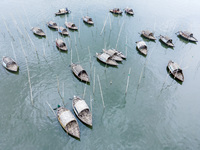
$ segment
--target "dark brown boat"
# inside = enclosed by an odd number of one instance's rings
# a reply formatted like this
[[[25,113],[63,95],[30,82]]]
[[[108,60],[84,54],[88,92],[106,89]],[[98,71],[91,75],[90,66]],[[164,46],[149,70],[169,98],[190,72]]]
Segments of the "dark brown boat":
[[[31,29],[34,34],[40,36],[45,37],[46,35],[43,31],[43,30],[37,27],[34,27]]]
[[[87,82],[89,83],[90,81],[89,82],[89,77],[87,73],[82,67],[81,65],[75,64],[72,63],[71,66],[72,71],[76,77],[82,81]]]
[[[78,30],[78,26],[77,28],[76,25],[73,23],[69,22],[65,22],[66,27],[69,29],[74,30]]]
[[[2,59],[2,63],[3,67],[4,67],[8,70],[13,72],[17,72],[19,67],[15,61],[11,58],[9,57],[5,57],[5,55]]]
[[[144,29],[141,33],[142,36],[150,40],[156,40],[156,38],[155,38],[153,33],[147,30],[145,32]]]
[[[68,36],[69,34],[69,32],[67,31],[68,30],[63,27],[59,27],[58,30],[58,31],[61,35],[65,35]]]
[[[67,47],[63,40],[60,39],[56,39],[56,45],[58,49],[63,51],[67,51]]]
[[[84,22],[90,25],[94,25],[94,23],[92,19],[93,18],[87,17],[89,16],[84,16],[83,19]]]
[[[118,8],[113,8],[115,9],[111,9],[110,12],[114,14],[122,14],[122,11]]]
[[[114,66],[118,66],[118,63],[114,60],[111,59],[111,56],[105,53],[100,54],[102,53],[96,53],[96,55],[97,59],[98,59],[102,62],[109,65]]]
[[[184,81],[184,76],[182,70],[177,63],[174,62],[170,60],[168,64],[168,68],[170,73],[174,76],[175,79],[177,79],[182,82]]]
[[[68,8],[64,8],[62,9],[58,9],[60,10],[56,13],[54,14],[57,15],[62,15],[67,14],[71,11],[68,10]]]
[[[179,31],[178,34],[179,36],[189,41],[194,42],[198,42],[198,41],[194,36],[193,38],[193,33],[192,33],[185,31]]]
[[[85,101],[86,100],[84,100],[77,96],[74,96],[72,104],[73,109],[76,115],[81,121],[87,125],[91,126],[92,128],[92,114],[88,106]]]
[[[133,9],[129,8],[126,8],[125,11],[126,14],[130,15],[134,15]]]
[[[147,54],[147,46],[145,42],[143,41],[139,41],[137,42],[136,43],[137,49],[144,55],[146,56]]]
[[[47,24],[49,28],[56,29],[58,29],[58,25],[54,22],[53,21],[49,21]]]
[[[160,35],[160,41],[164,43],[165,44],[170,47],[174,47],[174,45],[172,41],[172,39],[168,38],[170,37]]]
[[[80,131],[78,123],[76,119],[72,113],[71,112],[71,111],[63,107],[59,107],[57,110],[57,117],[59,122],[65,131],[69,134],[76,138],[80,139]]]

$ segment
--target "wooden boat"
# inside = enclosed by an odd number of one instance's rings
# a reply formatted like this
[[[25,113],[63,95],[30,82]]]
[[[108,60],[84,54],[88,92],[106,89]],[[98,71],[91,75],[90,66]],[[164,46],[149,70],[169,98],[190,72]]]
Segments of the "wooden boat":
[[[101,54],[97,53],[96,54],[97,59],[98,59],[102,62],[109,65],[116,66],[119,64],[114,60],[111,59],[111,56],[107,55],[109,54],[103,53],[102,54],[100,53]]]
[[[129,8],[126,8],[125,11],[125,13],[130,15],[134,15],[133,9]]]
[[[136,44],[137,48],[142,54],[146,56],[147,54],[147,46],[145,42],[143,41],[139,41],[135,43],[138,43]]]
[[[34,27],[31,29],[33,33],[39,36],[45,37],[46,35],[43,31],[43,30],[37,27]]]
[[[2,63],[3,67],[4,67],[8,70],[13,72],[17,72],[19,67],[17,64],[12,58],[4,56],[2,59]]]
[[[75,64],[72,63],[71,66],[72,71],[75,75],[76,77],[82,81],[86,82],[90,82],[89,79],[89,77],[87,73],[82,67],[81,65]]]
[[[116,51],[115,53],[115,51],[111,49],[107,50],[103,49],[103,52],[109,55],[110,57],[110,59],[117,61],[122,61],[123,59],[119,56],[118,56]]]
[[[62,9],[58,9],[60,10],[56,13],[54,14],[57,15],[62,15],[67,14],[71,11],[68,10],[68,8],[64,8]]]
[[[47,24],[49,28],[56,29],[58,29],[58,27],[56,23],[52,21],[49,21]]]
[[[149,31],[145,31],[143,30],[141,34],[142,36],[150,40],[156,40],[156,38],[155,38],[153,33]]]
[[[80,132],[78,123],[76,119],[72,113],[71,112],[71,111],[63,107],[59,107],[57,110],[57,117],[59,122],[65,131],[69,134],[79,139],[80,139]]]
[[[93,18],[87,17],[89,16],[84,16],[83,19],[84,22],[88,24],[93,25],[94,23],[92,19]]]
[[[174,77],[175,78],[181,81],[182,83],[184,80],[184,76],[182,70],[177,63],[174,62],[170,60],[168,64],[168,67],[169,71]]]
[[[67,47],[63,40],[60,39],[56,39],[56,45],[58,49],[63,51],[67,51]]]
[[[88,106],[85,101],[86,100],[81,99],[80,97],[74,96],[72,104],[73,109],[76,115],[81,121],[87,125],[92,126],[92,114]]]
[[[78,30],[78,27],[75,27],[77,26],[73,23],[69,22],[65,22],[66,27],[72,30]]]
[[[126,59],[126,56],[121,52],[115,49],[112,49],[116,54],[118,56],[122,58],[122,59]]]
[[[170,47],[174,47],[174,45],[172,41],[172,39],[168,38],[170,37],[160,35],[160,41],[164,43],[165,44]]]
[[[68,36],[69,34],[67,30],[67,29],[64,28],[64,27],[60,27],[59,26],[58,31],[61,35],[64,35]]]
[[[122,11],[118,8],[113,8],[115,9],[111,9],[110,12],[116,14],[122,14]]]
[[[193,38],[193,33],[192,33],[185,31],[179,31],[178,34],[179,36],[189,41],[194,42],[198,42],[198,41],[194,36]]]

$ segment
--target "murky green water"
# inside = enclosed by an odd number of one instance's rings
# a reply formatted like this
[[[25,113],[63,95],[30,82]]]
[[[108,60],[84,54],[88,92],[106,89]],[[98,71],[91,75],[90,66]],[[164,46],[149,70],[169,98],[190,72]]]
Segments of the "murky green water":
[[[39,1],[29,0],[0,0],[1,19],[0,26],[0,57],[7,56],[15,57],[20,67],[19,74],[10,73],[1,66],[0,71],[0,115],[0,149],[91,149],[97,149],[166,150],[200,150],[200,123],[199,119],[200,113],[200,91],[200,48],[199,44],[188,43],[177,37],[174,33],[180,30],[187,30],[193,32],[195,37],[200,40],[200,2],[196,0],[191,1],[187,0],[149,1],[142,0],[127,1],[113,1],[109,0],[93,1],[85,1],[43,0]],[[62,103],[62,99],[58,93],[57,83],[57,76],[59,80],[59,88],[67,108],[72,111],[71,100],[68,99],[76,95],[82,96],[86,88],[85,101],[92,107],[93,117],[93,128],[88,128],[78,120],[81,133],[81,140],[79,141],[66,134],[46,103],[47,100],[53,108]],[[78,32],[70,32],[70,37],[63,38],[70,49],[67,53],[59,52],[55,46],[55,39],[61,36],[55,31],[49,29],[45,24],[51,19],[64,27],[65,20],[72,21],[80,28]],[[175,44],[175,49],[167,48],[158,41],[152,42],[147,41],[149,51],[146,58],[138,53],[135,42],[142,39],[138,33],[145,29],[154,31],[156,36],[166,35],[172,38]],[[123,61],[117,68],[108,67],[98,62],[94,56],[96,52],[101,52],[102,48],[116,48],[128,55],[127,60]],[[183,70],[185,77],[185,82],[181,85],[168,75],[166,68],[169,59],[179,63]],[[87,85],[79,81],[72,73],[70,69],[71,57],[73,62],[80,62],[90,75],[91,83]],[[128,6],[134,9],[134,17],[123,15],[117,17],[107,12],[111,8],[118,7],[122,9]],[[46,33],[48,38],[38,38],[29,30],[34,26],[40,26]],[[71,10],[72,14],[56,18],[53,13],[66,6]],[[96,24],[91,27],[84,24],[80,18],[84,15],[90,15]],[[23,53],[22,46],[27,56],[34,107],[31,104],[31,100],[26,61]],[[103,108],[97,74],[100,78],[105,107]],[[131,68],[129,86],[127,96],[125,94],[129,68]],[[101,34],[105,21],[108,16],[105,28]],[[94,77],[95,79],[95,91],[93,96]],[[94,101],[89,101],[91,96]],[[89,55],[89,47],[91,55]]]

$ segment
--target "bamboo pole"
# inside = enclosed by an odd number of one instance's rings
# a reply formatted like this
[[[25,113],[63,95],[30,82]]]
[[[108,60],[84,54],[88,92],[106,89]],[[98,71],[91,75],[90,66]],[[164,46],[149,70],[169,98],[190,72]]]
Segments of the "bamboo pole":
[[[56,114],[50,104],[46,101],[47,104],[50,108],[55,116],[56,117],[57,117]]]
[[[129,80],[131,71],[131,68],[129,68],[129,72],[128,75],[126,88],[125,95],[127,94],[129,84]]]
[[[117,47],[121,33],[124,22],[123,20],[123,22],[120,29],[118,36],[117,42],[116,45],[116,50],[117,48]]]
[[[99,84],[100,91],[102,100],[103,106],[105,108],[104,102],[103,95],[101,87],[100,78],[99,80],[99,75],[97,75],[98,80]]]
[[[7,30],[9,34],[13,40],[14,41],[15,41],[13,36],[10,31],[7,25],[4,17],[2,15],[2,19]]]
[[[59,87],[59,80],[57,75],[56,74],[57,80],[57,87],[58,93],[62,100],[64,106],[64,100],[62,96],[61,95]]]
[[[101,36],[105,28],[106,22],[107,24],[108,15],[109,15],[108,13],[107,17],[105,17],[104,25],[100,34]]]
[[[90,96],[90,102],[91,114],[92,112],[92,100],[93,102],[91,95]]]
[[[95,88],[95,66],[94,69],[94,73],[93,86],[93,94],[94,96]]]
[[[75,38],[75,47],[77,55],[78,62],[80,63],[79,55],[78,52],[77,45],[76,36],[74,36]]]
[[[80,25],[80,18],[79,21],[79,40],[80,38],[80,34],[81,30]]]
[[[12,41],[11,42],[11,47],[12,47],[15,60],[17,61],[17,60],[14,48]]]
[[[86,88],[86,83],[85,86],[83,96],[83,100],[85,98]]]
[[[127,56],[127,35],[126,37],[126,58]]]
[[[30,91],[30,95],[32,106],[33,104],[33,99],[32,92],[32,88],[31,84],[30,75],[28,63],[27,56],[22,45],[22,43],[20,39],[19,38],[21,46],[21,47],[24,54],[27,68],[28,78],[29,85]]]

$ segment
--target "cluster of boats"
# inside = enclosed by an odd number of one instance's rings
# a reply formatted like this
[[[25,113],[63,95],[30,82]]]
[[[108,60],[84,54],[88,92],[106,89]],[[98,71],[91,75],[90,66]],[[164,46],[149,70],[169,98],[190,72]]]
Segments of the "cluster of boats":
[[[123,53],[116,50],[117,49],[112,49],[106,50],[104,48],[102,53],[96,53],[96,58],[102,62],[109,65],[114,66],[118,66],[118,63],[116,62],[120,62],[124,59],[126,59],[126,57]]]
[[[58,106],[57,111],[57,117],[59,122],[65,131],[76,138],[80,138],[80,131],[78,123],[71,111],[63,107]],[[73,109],[77,117],[84,123],[89,126],[92,126],[92,114],[88,106],[85,101],[79,97],[74,96],[72,104]],[[115,49],[103,49],[101,53],[96,53],[96,58],[100,61],[108,65],[117,66],[118,62],[122,62],[127,57],[123,53]],[[90,82],[89,76],[82,66],[78,64],[71,63],[71,69],[74,75],[81,81],[88,83]],[[167,66],[169,71],[174,77],[176,79],[183,82],[184,81],[184,77],[182,69],[180,68],[178,64],[170,60]],[[8,70],[13,72],[17,72],[19,68],[17,64],[12,58],[4,56],[2,60],[2,65]],[[68,36],[69,34],[66,28],[59,26],[54,21],[50,21],[46,23],[48,27],[56,30],[62,35]],[[197,42],[197,40],[192,33],[185,31],[180,31],[175,34],[189,41],[193,42]],[[148,51],[146,43],[143,41],[136,41],[136,47],[140,53],[146,56]],[[159,38],[160,41],[170,47],[174,47],[172,39],[166,36],[160,35]],[[67,46],[64,41],[60,39],[56,39],[56,46],[59,50],[66,51],[68,50]],[[155,41],[156,39],[153,32],[147,31],[143,31],[139,34],[144,37],[150,40]],[[40,36],[45,37],[46,35],[43,30],[38,27],[34,27],[30,30],[36,35]],[[74,23],[70,22],[65,22],[66,27],[71,30],[78,30],[78,27]],[[82,21],[90,25],[94,25],[93,19],[87,16],[84,16]],[[61,9],[54,15],[63,15],[72,12],[66,8],[65,9]],[[118,14],[122,14],[122,12],[119,8],[115,8],[110,10],[111,13]],[[134,15],[133,9],[129,8],[125,8],[124,12],[130,15]]]
[[[114,14],[121,15],[123,12],[118,8],[113,8],[115,9],[110,9],[110,12]],[[125,8],[124,11],[126,14],[130,15],[134,15],[133,9],[129,8]]]
[[[78,123],[75,117],[71,112],[70,110],[65,108],[58,105],[57,112],[57,117],[59,122],[65,131],[72,136],[76,138],[80,139],[80,131]],[[92,114],[87,104],[84,100],[77,96],[74,96],[73,99],[72,104],[73,110],[76,115],[78,119],[88,126],[91,127],[92,127]]]

